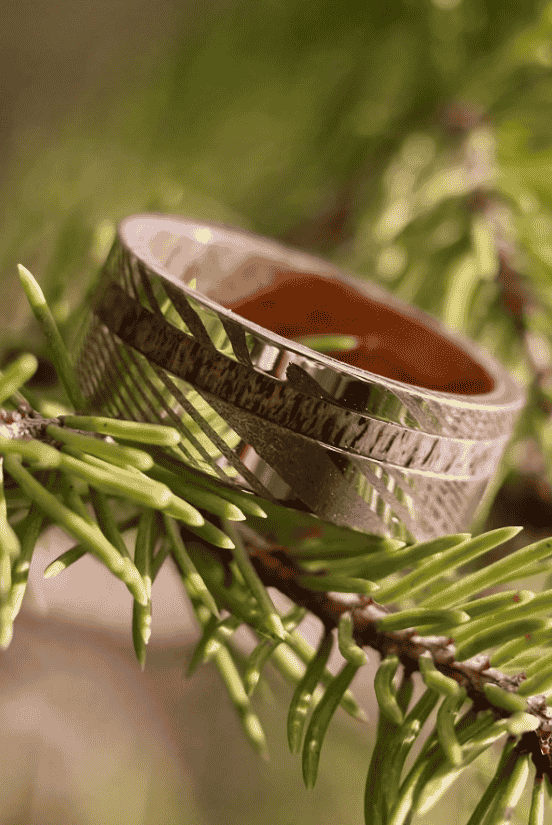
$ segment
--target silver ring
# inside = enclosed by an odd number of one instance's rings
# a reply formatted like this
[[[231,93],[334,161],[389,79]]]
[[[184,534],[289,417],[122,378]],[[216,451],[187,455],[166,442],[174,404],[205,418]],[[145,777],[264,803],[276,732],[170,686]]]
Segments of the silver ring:
[[[79,346],[77,373],[83,393],[94,410],[119,417],[172,424],[182,432],[181,459],[191,467],[224,483],[314,515],[333,524],[406,540],[422,540],[468,529],[475,519],[525,401],[524,390],[496,360],[464,337],[451,334],[434,318],[403,303],[375,285],[351,277],[329,263],[244,231],[172,216],[147,214],[128,217],[122,222],[96,288]],[[291,339],[326,333],[351,334],[358,344],[350,351],[327,356]]]

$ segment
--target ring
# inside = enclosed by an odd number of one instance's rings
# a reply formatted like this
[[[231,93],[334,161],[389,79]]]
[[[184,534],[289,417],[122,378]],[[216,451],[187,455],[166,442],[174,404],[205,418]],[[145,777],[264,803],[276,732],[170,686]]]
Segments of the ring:
[[[121,418],[174,425],[182,434],[178,457],[189,467],[224,484],[313,515],[333,524],[406,541],[419,541],[468,529],[477,516],[525,401],[525,391],[499,362],[467,339],[446,330],[435,318],[408,306],[375,285],[350,276],[328,262],[242,230],[165,215],[145,214],[123,219],[90,301],[90,310],[81,333],[76,366],[78,380],[91,409]],[[347,350],[320,352],[305,345],[313,336],[348,335],[353,343]]]

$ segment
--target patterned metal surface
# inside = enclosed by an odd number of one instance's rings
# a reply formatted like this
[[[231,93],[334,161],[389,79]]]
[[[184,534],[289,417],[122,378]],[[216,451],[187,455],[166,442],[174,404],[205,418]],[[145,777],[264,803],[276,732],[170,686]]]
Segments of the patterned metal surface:
[[[100,279],[81,341],[76,373],[92,409],[125,418],[171,423],[183,433],[180,458],[194,468],[263,497],[311,512],[330,522],[377,534],[417,540],[469,528],[483,499],[525,400],[523,390],[496,361],[466,340],[449,334],[432,318],[407,307],[377,287],[350,278],[327,263],[247,233],[166,216],[133,216],[122,223]],[[281,316],[299,314],[293,302],[309,278],[308,311],[322,332],[327,332],[339,302],[365,325],[368,363],[383,363],[382,375],[313,351],[232,311],[229,306],[254,306],[257,314],[274,305]],[[385,377],[399,362],[407,380]],[[278,294],[289,295],[290,306],[274,304]],[[335,302],[318,297],[331,285]],[[439,389],[432,388],[433,373],[441,373]],[[391,341],[392,357],[381,342]],[[284,278],[284,290],[271,289]]]

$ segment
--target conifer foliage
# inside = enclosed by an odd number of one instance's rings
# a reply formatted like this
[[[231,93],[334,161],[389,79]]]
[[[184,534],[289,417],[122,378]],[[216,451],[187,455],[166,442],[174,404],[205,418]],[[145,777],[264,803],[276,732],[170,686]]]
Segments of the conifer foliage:
[[[366,766],[365,821],[377,825],[406,825],[427,813],[460,776],[476,774],[482,753],[493,760],[493,774],[466,825],[494,825],[510,821],[523,793],[528,800],[527,825],[552,821],[552,522],[546,536],[505,554],[502,549],[522,528],[508,525],[485,531],[484,518],[469,532],[413,544],[330,528],[316,531],[306,517],[301,530],[270,503],[227,488],[181,464],[180,435],[174,428],[106,418],[85,407],[64,341],[72,320],[60,313],[61,287],[48,303],[32,273],[20,266],[19,279],[66,397],[37,392],[32,382],[40,361],[26,351],[6,363],[0,376],[0,648],[9,647],[25,593],[32,554],[45,529],[56,523],[75,544],[47,566],[44,576],[56,576],[90,552],[133,594],[132,639],[142,669],[152,631],[152,584],[164,563],[174,560],[201,633],[188,673],[210,661],[218,669],[252,746],[264,757],[270,750],[251,699],[269,667],[277,669],[294,687],[285,725],[291,753],[299,755],[305,787],[315,786],[326,733],[339,706],[357,720],[364,715],[348,687],[365,666],[367,648],[381,656],[373,687],[379,707],[376,742]],[[548,3],[496,4],[488,0],[407,0],[375,15],[376,4],[341,3],[338,23],[323,4],[282,9],[269,36],[263,22],[269,3],[252,4],[247,18],[232,19],[225,32],[251,77],[266,76],[263,93],[276,105],[280,100],[278,76],[265,70],[267,37],[285,65],[281,75],[298,79],[292,111],[281,114],[295,129],[280,170],[271,153],[283,155],[272,122],[263,169],[251,166],[240,190],[236,183],[247,163],[223,155],[224,139],[210,146],[212,166],[238,162],[240,173],[215,193],[224,206],[205,216],[223,220],[238,213],[245,225],[327,254],[359,274],[379,281],[399,297],[432,313],[493,351],[529,387],[529,401],[493,489],[524,479],[543,513],[552,512],[552,149],[549,120],[552,91],[552,5]],[[189,64],[181,54],[173,67],[159,152],[191,158],[202,138],[200,127],[190,123],[191,144],[184,146],[179,111],[195,111],[187,97]],[[184,195],[175,196],[175,179],[181,171],[175,161],[172,176],[150,181],[156,192],[144,206],[161,211],[189,209]],[[222,136],[241,119],[249,90],[235,83],[217,125]],[[60,210],[60,258],[67,270],[75,262],[62,254],[83,216]],[[325,632],[314,650],[297,629],[309,612],[321,619]],[[243,624],[256,635],[256,645],[245,661],[232,637]],[[98,221],[95,231],[81,237],[102,252],[113,228]],[[274,605],[267,587],[284,593],[292,607],[284,614]],[[336,675],[326,666],[335,647],[344,662]],[[542,590],[524,589],[522,579],[539,576]],[[218,48],[216,37],[205,45],[206,63]],[[312,107],[296,105],[302,91]]]
[[[252,744],[264,756],[268,745],[250,699],[269,661],[296,684],[286,722],[291,753],[300,753],[305,786],[315,786],[324,736],[338,706],[360,719],[363,714],[348,689],[353,677],[367,662],[365,646],[378,651],[382,659],[373,684],[380,710],[377,739],[368,771],[365,804],[366,822],[399,825],[428,810],[479,755],[500,741],[496,773],[469,822],[503,822],[529,782],[533,788],[529,822],[541,822],[552,796],[552,714],[546,701],[552,694],[552,589],[540,592],[504,587],[525,574],[552,570],[552,538],[545,538],[462,575],[460,569],[513,538],[521,528],[503,527],[475,536],[465,532],[415,544],[335,530],[284,546],[262,533],[262,521],[278,524],[278,508],[244,493],[229,492],[182,467],[187,480],[177,470],[176,449],[181,437],[174,428],[80,413],[84,404],[59,330],[37,282],[28,270],[20,266],[21,283],[50,346],[50,354],[68,398],[66,410],[51,417],[39,402],[34,408],[24,390],[39,362],[26,353],[8,365],[0,378],[1,427],[0,448],[4,478],[0,508],[0,646],[8,648],[24,594],[33,550],[44,528],[56,523],[76,544],[47,566],[44,576],[56,576],[87,553],[93,553],[133,595],[132,637],[138,660],[143,669],[152,628],[151,585],[169,555],[175,560],[202,634],[190,663],[189,672],[211,659],[217,664]],[[255,632],[258,642],[242,668],[233,654],[232,636],[243,623]],[[308,610],[320,618],[326,628],[317,650],[312,650],[296,629]],[[410,769],[405,768],[407,758],[428,716],[436,710],[435,723]],[[295,604],[289,613],[280,615],[266,587],[275,586]],[[336,644],[345,662],[336,675],[327,670],[327,661]],[[418,672],[425,690],[413,704],[413,673]],[[137,526],[132,553],[124,536]]]

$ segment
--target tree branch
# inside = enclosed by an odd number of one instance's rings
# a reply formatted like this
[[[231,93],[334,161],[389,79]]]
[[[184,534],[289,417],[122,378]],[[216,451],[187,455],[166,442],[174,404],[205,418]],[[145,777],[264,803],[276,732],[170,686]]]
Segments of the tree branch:
[[[423,637],[410,630],[387,632],[378,631],[376,622],[390,611],[369,597],[346,594],[314,592],[302,586],[298,580],[303,573],[283,546],[272,544],[248,526],[236,526],[249,552],[256,570],[265,585],[274,587],[297,604],[305,607],[322,621],[325,627],[330,629],[338,626],[340,617],[347,610],[353,610],[354,618],[353,638],[359,646],[368,646],[379,652],[382,658],[389,654],[397,654],[408,674],[419,670],[419,658],[425,651],[430,651],[436,666],[443,674],[453,679],[464,687],[477,710],[491,709],[497,716],[508,716],[508,711],[502,712],[486,698],[483,687],[486,683],[496,685],[509,692],[514,692],[524,678],[523,674],[511,676],[489,666],[489,656],[481,654],[463,662],[456,662],[453,638],[444,636]],[[540,751],[535,737],[527,736],[523,739],[526,745],[539,759],[538,764],[542,764],[542,753],[548,754],[547,747],[548,738],[552,736],[552,713],[547,707],[544,697],[530,697],[527,709],[540,719],[539,737],[541,742]],[[549,758],[547,768],[548,774],[552,780],[552,762]]]

